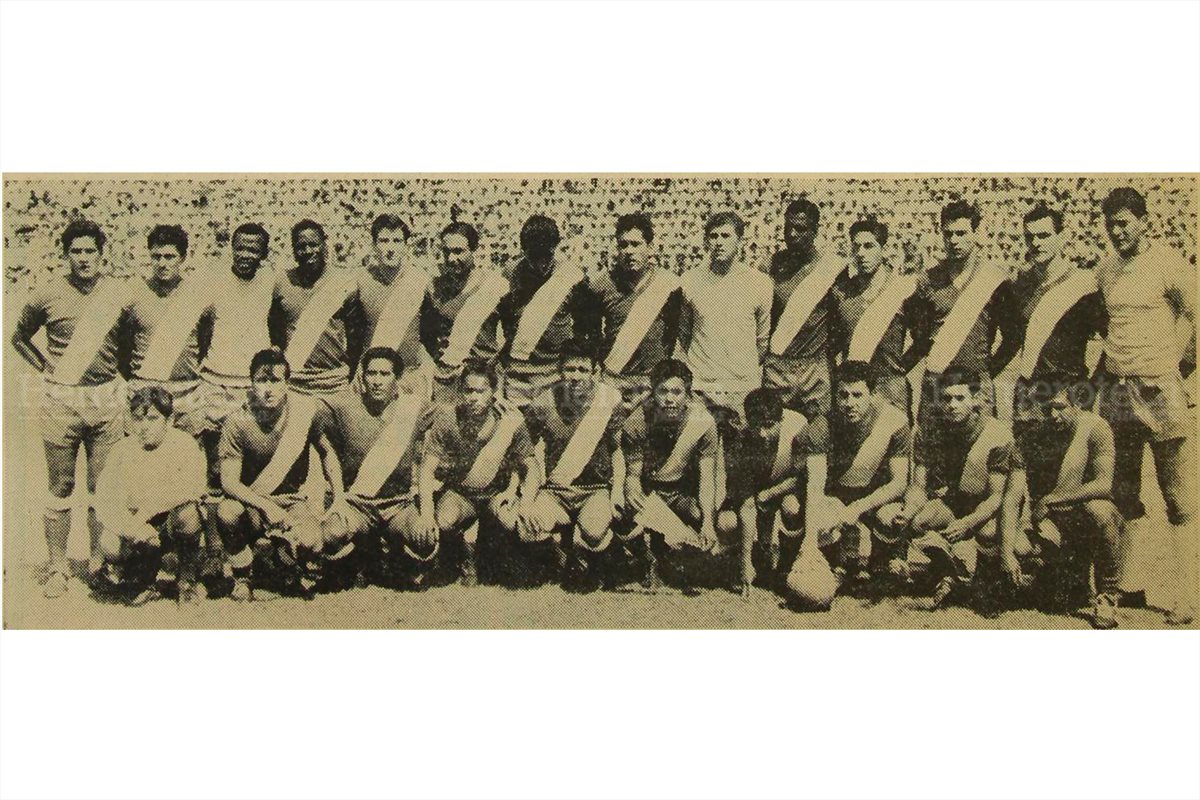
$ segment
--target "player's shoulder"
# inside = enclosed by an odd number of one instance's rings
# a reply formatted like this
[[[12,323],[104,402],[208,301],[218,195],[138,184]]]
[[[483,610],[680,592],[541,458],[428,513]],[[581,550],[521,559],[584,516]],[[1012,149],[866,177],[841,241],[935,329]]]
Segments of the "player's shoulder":
[[[622,430],[624,434],[635,439],[644,438],[646,434],[647,427],[646,418],[646,408],[644,404],[639,404],[632,409],[626,416],[622,425]]]

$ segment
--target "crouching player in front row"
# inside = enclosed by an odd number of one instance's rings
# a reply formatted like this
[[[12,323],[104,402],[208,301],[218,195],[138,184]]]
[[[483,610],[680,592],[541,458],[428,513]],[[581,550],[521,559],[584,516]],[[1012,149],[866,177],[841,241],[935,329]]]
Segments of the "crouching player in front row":
[[[328,400],[331,413],[329,438],[337,453],[346,487],[346,507],[341,514],[328,514],[323,524],[327,548],[339,547],[339,554],[352,544],[355,564],[371,578],[390,584],[402,574],[413,588],[419,588],[438,552],[437,536],[427,536],[417,523],[414,484],[421,441],[433,414],[433,407],[420,395],[397,392],[404,366],[398,353],[388,347],[370,347],[360,361],[361,380],[353,382],[350,388]]]
[[[545,442],[545,484],[532,496],[521,497],[517,528],[520,542],[560,541],[569,545],[570,555],[563,581],[565,589],[584,592],[598,589],[601,582],[598,559],[611,543],[614,507],[622,505],[622,476],[613,474],[624,417],[621,390],[599,381],[599,362],[594,346],[585,340],[573,339],[565,343],[559,354],[559,381],[537,395],[524,411],[531,440]]]
[[[318,581],[326,550],[321,521],[301,492],[309,470],[309,447],[316,447],[333,497],[328,516],[346,514],[340,465],[326,434],[328,406],[309,396],[289,394],[287,389],[290,370],[282,350],[272,348],[256,353],[250,365],[251,388],[247,404],[228,416],[223,424],[218,450],[221,483],[226,497],[217,505],[217,523],[234,579],[232,595],[235,600],[252,600],[254,586],[311,598]]]
[[[846,361],[836,375],[834,409],[813,421],[801,435],[798,446],[804,457],[806,481],[805,501],[806,537],[816,537],[808,549],[819,548],[826,556],[839,580],[849,577],[862,581],[886,568],[888,557],[894,552],[895,534],[890,525],[900,508],[897,502],[904,493],[908,478],[910,433],[906,413],[874,393],[875,379],[871,365],[858,361]],[[810,601],[803,574],[812,567],[803,560],[788,574],[788,589],[794,594]],[[874,537],[880,546],[872,547]]]
[[[170,425],[173,414],[173,400],[170,392],[154,385],[134,391],[129,401],[134,435],[115,444],[99,477],[95,498],[97,518],[102,528],[100,544],[106,564],[97,577],[97,590],[116,593],[138,606],[176,589],[179,603],[197,602],[206,595],[196,578],[202,524],[198,504],[206,489],[205,459],[194,438]]]
[[[1012,435],[1006,424],[984,413],[979,374],[953,369],[941,375],[938,395],[940,408],[925,422],[919,423],[913,442],[913,472],[902,507],[890,522],[908,542],[907,562],[894,562],[889,568],[893,573],[907,574],[924,569],[933,589],[931,608],[942,606],[970,579],[977,610],[986,614],[997,611],[1000,568],[999,559],[999,517],[1006,486],[1016,455]]]
[[[1023,468],[1014,471],[1006,500],[1002,546],[1004,569],[1018,584],[1023,584],[1021,555],[1033,555],[1040,569],[1031,577],[1035,603],[1048,612],[1072,612],[1091,602],[1093,609],[1090,620],[1094,627],[1106,630],[1117,626],[1116,611],[1119,595],[1118,550],[1122,519],[1112,499],[1115,458],[1114,435],[1106,420],[1080,407],[1083,394],[1092,392],[1088,384],[1061,374],[1044,376],[1040,381],[1044,391],[1040,417],[1019,428],[1016,439]],[[1027,486],[1031,530],[1022,537],[1019,495]],[[1095,592],[1092,596],[1089,585],[1094,564]]]
[[[452,404],[439,405],[433,414],[425,444],[418,484],[418,526],[416,538],[422,541],[439,541],[445,535],[461,540],[461,583],[469,586],[478,582],[478,536],[480,522],[494,522],[506,533],[516,530],[518,515],[516,473],[521,473],[521,496],[535,497],[540,482],[540,471],[521,411],[496,396],[497,374],[489,364],[468,359],[458,378],[457,396]]]
[[[663,566],[687,594],[694,593],[694,574],[715,556],[724,556],[735,550],[728,538],[738,530],[736,514],[726,513],[718,526],[716,466],[718,441],[716,423],[702,401],[692,394],[692,371],[680,361],[669,359],[660,362],[651,373],[652,392],[649,401],[633,411],[625,424],[622,437],[626,467],[625,494],[635,525],[634,534],[649,533],[647,582],[652,586],[658,585],[657,555],[664,555]]]

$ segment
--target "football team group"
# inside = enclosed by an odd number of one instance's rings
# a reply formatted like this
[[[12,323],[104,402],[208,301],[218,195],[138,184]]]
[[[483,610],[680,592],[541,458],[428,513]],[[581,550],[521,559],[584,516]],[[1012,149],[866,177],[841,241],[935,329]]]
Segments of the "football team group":
[[[1066,258],[1063,212],[1041,203],[1021,210],[1027,257],[1019,267],[988,262],[979,246],[980,212],[965,200],[946,204],[939,215],[944,256],[935,264],[889,263],[887,221],[867,216],[849,224],[848,261],[818,243],[823,209],[801,196],[784,209],[781,248],[763,265],[745,263],[742,218],[718,212],[703,222],[704,260],[681,274],[656,266],[654,220],[639,212],[614,217],[614,264],[600,272],[546,215],[530,216],[520,231],[521,258],[507,274],[474,262],[481,235],[468,221],[452,221],[437,236],[436,266],[414,258],[404,217],[382,213],[371,225],[372,256],[361,269],[327,268],[327,233],[311,219],[291,227],[292,268],[277,272],[264,264],[274,246],[265,227],[249,220],[235,228],[221,269],[188,270],[189,236],[179,225],[157,225],[147,235],[148,278],[106,278],[106,231],[78,218],[60,233],[67,273],[34,290],[16,320],[11,344],[45,379],[40,414],[48,476],[46,598],[86,588],[123,603],[317,593],[377,584],[405,591],[481,581],[526,585],[554,581],[577,593],[639,583],[651,590],[777,592],[796,609],[827,610],[838,593],[925,595],[931,608],[960,603],[988,617],[1018,606],[1085,616],[1098,629],[1117,626],[1121,607],[1146,603],[1130,567],[1131,543],[1147,535],[1141,474],[1148,445],[1170,528],[1168,623],[1191,623],[1197,574],[1190,377],[1195,365],[1194,271],[1182,254],[1150,235],[1146,198],[1127,186],[1109,192],[1100,209],[1111,250],[1093,270]],[[79,447],[86,453],[91,557],[84,568],[66,558]]]

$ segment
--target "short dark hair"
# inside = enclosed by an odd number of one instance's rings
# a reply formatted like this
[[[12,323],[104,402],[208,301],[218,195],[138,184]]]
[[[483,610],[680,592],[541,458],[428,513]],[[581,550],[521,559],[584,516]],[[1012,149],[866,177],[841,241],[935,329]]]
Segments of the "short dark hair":
[[[588,338],[582,337],[576,337],[565,341],[562,345],[558,355],[558,363],[561,368],[567,360],[575,358],[589,360],[594,367],[599,361],[599,354],[595,342]]]
[[[463,386],[467,377],[474,375],[481,375],[487,378],[489,384],[494,391],[497,387],[498,383],[498,375],[494,366],[490,363],[482,359],[474,358],[468,358],[464,363],[461,371],[458,377],[457,384],[460,389]]]
[[[649,243],[653,241],[654,235],[653,225],[650,219],[647,215],[640,213],[632,213],[619,216],[616,222],[615,233],[617,237],[626,232],[636,230],[641,232],[646,242]]]
[[[1111,216],[1124,209],[1129,211],[1139,218],[1144,218],[1147,213],[1147,206],[1145,198],[1142,194],[1132,187],[1121,187],[1112,190],[1102,202],[1102,211],[1105,217]]]
[[[753,425],[760,423],[768,423],[773,424],[782,418],[783,407],[782,400],[778,392],[773,389],[765,387],[759,387],[749,392],[744,401],[744,408],[747,422]]]
[[[972,230],[976,230],[981,220],[981,214],[976,206],[964,200],[956,200],[944,206],[940,213],[940,222],[943,227],[953,221],[960,219],[966,219],[970,222]]]
[[[1082,407],[1093,393],[1092,386],[1086,378],[1062,371],[1052,371],[1041,375],[1034,383],[1035,396],[1042,405],[1061,393],[1066,393],[1069,402],[1078,407]]]
[[[377,216],[372,223],[371,228],[372,242],[377,241],[379,234],[384,230],[400,230],[403,234],[405,241],[411,236],[411,230],[409,226],[399,215],[389,213],[385,213]]]
[[[368,365],[372,360],[381,359],[389,361],[392,365],[393,371],[396,375],[400,375],[403,371],[404,367],[403,359],[397,351],[391,348],[384,346],[371,346],[363,354],[360,360],[360,365],[364,373]]]
[[[854,222],[849,229],[849,236],[851,240],[860,233],[869,233],[873,235],[880,245],[885,245],[887,241],[889,232],[888,226],[873,215],[870,215]]]
[[[323,242],[326,238],[324,227],[312,219],[303,219],[295,224],[291,230],[291,239],[293,246],[298,242],[299,236],[304,230],[315,230],[320,236]]]
[[[188,249],[188,233],[179,225],[156,225],[149,233],[147,239],[148,248],[171,245],[176,247],[181,256],[186,256]]]
[[[107,238],[100,226],[94,222],[86,219],[78,219],[68,223],[61,236],[61,242],[63,253],[67,253],[76,238],[90,237],[94,239],[98,249],[102,251],[106,243]]]
[[[1043,202],[1037,204],[1024,215],[1023,222],[1026,226],[1040,219],[1050,219],[1056,233],[1063,231],[1064,216],[1062,212],[1056,209],[1051,208]]]
[[[942,373],[939,383],[939,394],[942,389],[952,386],[966,385],[972,393],[979,393],[982,386],[981,374],[976,370],[965,368],[954,368]]]
[[[734,212],[730,211],[725,211],[716,213],[710,216],[705,223],[704,232],[705,238],[716,228],[726,225],[733,225],[737,236],[741,237],[745,229],[745,224],[742,218]]]
[[[469,250],[473,251],[477,249],[479,242],[479,234],[475,227],[468,223],[461,221],[454,221],[445,226],[440,233],[440,238],[444,238],[451,235],[458,235],[462,236],[466,239]]]
[[[676,359],[664,359],[653,368],[650,374],[651,387],[656,387],[673,378],[680,378],[689,392],[692,388],[693,380],[693,374],[686,364]]]
[[[265,367],[283,366],[285,371],[285,378],[290,378],[291,372],[290,365],[282,349],[274,346],[255,353],[250,364],[249,375],[252,381],[259,370]]]
[[[526,252],[551,249],[557,246],[562,239],[557,225],[553,219],[543,215],[532,215],[526,220],[521,229],[519,237],[521,249]]]
[[[270,238],[269,232],[260,224],[255,222],[248,222],[240,224],[234,231],[230,241],[232,242],[238,235],[249,236],[255,236],[263,239],[263,248],[265,252],[269,248]]]
[[[869,391],[873,391],[875,387],[877,378],[875,371],[868,362],[854,360],[847,360],[836,370],[835,381],[838,385],[862,382],[866,384]]]
[[[802,214],[807,217],[814,228],[818,227],[820,220],[820,211],[818,206],[810,200],[806,198],[799,198],[790,202],[785,209],[785,217],[790,217]]]
[[[170,392],[160,386],[154,385],[149,385],[138,389],[132,393],[129,399],[130,414],[134,417],[138,416],[138,412],[144,409],[153,408],[165,417],[170,417],[173,410],[173,398]]]

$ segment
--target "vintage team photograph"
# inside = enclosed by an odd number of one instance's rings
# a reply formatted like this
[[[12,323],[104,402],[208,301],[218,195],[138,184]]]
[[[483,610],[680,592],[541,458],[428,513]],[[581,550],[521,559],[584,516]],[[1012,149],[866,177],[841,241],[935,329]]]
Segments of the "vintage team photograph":
[[[1195,308],[1200,186],[1197,175],[537,175],[16,175],[4,176],[4,626],[11,628],[1196,628]]]

